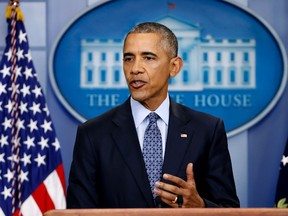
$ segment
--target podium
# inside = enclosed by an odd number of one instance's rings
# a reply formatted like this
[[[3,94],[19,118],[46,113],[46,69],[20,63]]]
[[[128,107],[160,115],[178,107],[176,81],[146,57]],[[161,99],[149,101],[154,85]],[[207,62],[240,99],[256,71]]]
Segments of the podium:
[[[183,208],[179,209],[171,208],[157,208],[153,209],[78,209],[56,210],[51,210],[46,212],[43,216],[288,216],[288,209],[268,208],[209,208],[199,209],[201,208],[196,209],[188,208],[187,209]]]

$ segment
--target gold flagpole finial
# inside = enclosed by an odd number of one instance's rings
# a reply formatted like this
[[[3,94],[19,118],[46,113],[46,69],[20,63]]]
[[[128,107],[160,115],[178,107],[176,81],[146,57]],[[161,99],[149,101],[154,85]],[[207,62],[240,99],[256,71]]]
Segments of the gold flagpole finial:
[[[10,3],[8,3],[12,6],[17,7],[19,6],[19,0],[10,0]]]
[[[6,10],[6,17],[7,19],[11,18],[12,10],[12,8],[16,10],[17,16],[17,20],[21,20],[24,21],[24,18],[22,13],[19,7],[20,1],[21,0],[9,0],[9,3]]]

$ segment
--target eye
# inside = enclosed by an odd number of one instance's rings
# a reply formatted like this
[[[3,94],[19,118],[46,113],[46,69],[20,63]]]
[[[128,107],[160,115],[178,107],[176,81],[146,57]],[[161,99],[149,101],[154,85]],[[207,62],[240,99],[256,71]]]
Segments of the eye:
[[[149,56],[145,56],[144,59],[148,61],[154,60],[155,58],[156,57]]]
[[[123,58],[124,63],[125,62],[129,62],[134,60],[133,59],[132,57],[127,57],[129,56]]]

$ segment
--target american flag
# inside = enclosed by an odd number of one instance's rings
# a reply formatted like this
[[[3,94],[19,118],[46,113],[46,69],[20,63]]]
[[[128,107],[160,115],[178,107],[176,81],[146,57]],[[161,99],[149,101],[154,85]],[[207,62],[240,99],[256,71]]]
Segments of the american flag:
[[[55,131],[44,96],[43,92],[39,83],[35,69],[33,65],[29,48],[27,34],[24,26],[22,14],[16,3],[12,1],[7,10],[8,33],[6,39],[6,47],[4,51],[0,65],[0,216],[5,215],[15,215],[34,216],[41,215],[48,210],[53,209],[62,209],[66,208],[65,196],[66,192],[64,171],[62,161],[59,142],[56,136]]]
[[[288,140],[287,138],[286,145],[283,155],[282,156],[282,157],[280,165],[280,169],[278,182],[275,197],[275,203],[274,207],[279,208],[288,208]]]

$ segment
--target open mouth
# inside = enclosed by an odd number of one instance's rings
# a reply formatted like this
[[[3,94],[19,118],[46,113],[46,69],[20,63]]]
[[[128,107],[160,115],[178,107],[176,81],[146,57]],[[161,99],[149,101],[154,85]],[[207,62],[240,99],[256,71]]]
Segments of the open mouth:
[[[146,82],[139,80],[135,80],[130,82],[130,86],[137,89],[140,88],[146,84]]]

